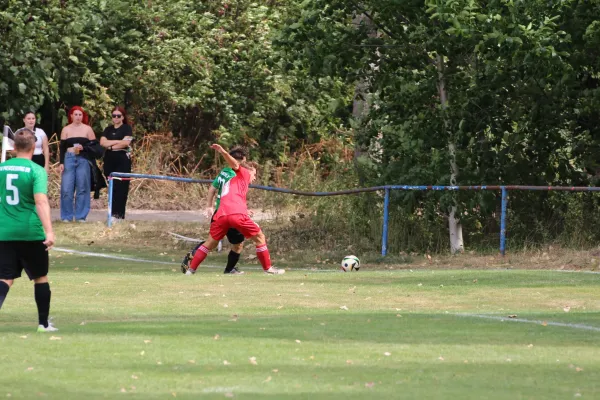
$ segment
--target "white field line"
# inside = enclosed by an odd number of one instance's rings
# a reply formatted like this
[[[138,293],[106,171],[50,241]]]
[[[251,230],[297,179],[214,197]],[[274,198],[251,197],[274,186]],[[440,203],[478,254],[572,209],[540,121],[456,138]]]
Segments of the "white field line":
[[[491,315],[479,314],[475,314],[461,313],[454,315],[461,317],[467,317],[494,320],[504,322],[510,322],[527,323],[539,325],[544,326],[554,326],[585,330],[600,332],[600,327],[590,326],[591,325],[577,324],[565,323],[549,321],[533,320],[526,319],[520,318],[510,318]]]
[[[63,248],[54,247],[50,250],[77,255],[82,255],[86,256],[97,257],[115,260],[149,263],[150,264],[176,265],[180,265],[180,262],[173,262],[154,260],[149,260],[131,257],[119,256],[108,254],[88,252],[74,250]],[[289,271],[317,272],[319,273],[326,272],[340,272],[336,269],[321,269],[299,268],[293,268]],[[224,268],[224,266],[219,266],[204,264],[202,264],[202,268]],[[262,270],[262,268],[256,267],[244,267],[244,269],[253,270]]]
[[[106,254],[87,252],[78,251],[69,249],[53,247],[51,250],[61,252],[72,254],[89,256],[96,257],[111,259],[116,260],[129,261],[151,263],[158,264],[175,265],[181,263],[152,260],[152,261],[148,260],[129,257],[110,255],[111,254]]]

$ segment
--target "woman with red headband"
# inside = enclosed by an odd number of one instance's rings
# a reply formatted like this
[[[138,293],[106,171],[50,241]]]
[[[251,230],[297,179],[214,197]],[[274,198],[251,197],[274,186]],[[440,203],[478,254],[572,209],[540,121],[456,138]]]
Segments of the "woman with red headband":
[[[68,117],[69,124],[62,129],[60,140],[60,170],[62,175],[60,207],[61,211],[61,221],[70,223],[74,218],[80,222],[85,222],[90,209],[91,175],[90,166],[87,159],[82,153],[84,144],[96,139],[94,132],[88,124],[89,120],[87,113],[79,106],[74,106],[69,110]]]

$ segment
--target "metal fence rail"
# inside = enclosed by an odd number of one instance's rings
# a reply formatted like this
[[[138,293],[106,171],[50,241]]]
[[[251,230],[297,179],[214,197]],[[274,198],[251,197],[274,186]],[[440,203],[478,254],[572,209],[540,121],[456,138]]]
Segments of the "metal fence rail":
[[[461,186],[415,185],[389,185],[345,190],[333,192],[305,192],[282,188],[257,185],[250,185],[251,188],[303,196],[335,196],[371,192],[384,191],[384,200],[381,256],[387,256],[389,209],[389,198],[391,190],[416,190],[420,191],[431,190],[437,191],[484,190],[501,191],[500,241],[500,254],[505,256],[506,248],[506,217],[508,205],[508,190],[517,190],[552,191],[586,192],[600,192],[600,187],[591,187],[541,186],[515,185],[495,185]],[[111,218],[113,185],[113,178],[132,179],[144,179],[165,180],[182,182],[210,184],[213,180],[187,178],[167,176],[129,173],[115,173],[109,175],[108,200],[108,212],[107,223],[108,227],[112,226]]]

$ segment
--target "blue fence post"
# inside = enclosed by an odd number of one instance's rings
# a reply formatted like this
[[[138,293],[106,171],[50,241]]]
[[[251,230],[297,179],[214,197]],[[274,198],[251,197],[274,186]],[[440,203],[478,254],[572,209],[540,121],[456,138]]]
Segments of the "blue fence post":
[[[506,245],[506,225],[507,203],[508,199],[506,187],[502,186],[501,189],[501,205],[500,228],[500,253],[503,257],[505,255]]]
[[[114,177],[113,179],[112,174],[108,177],[109,181],[108,186],[108,209],[107,222],[107,226],[110,228],[112,225],[112,218],[111,220],[112,213],[112,209],[113,189],[113,185]]]
[[[384,205],[383,221],[382,244],[382,256],[387,256],[388,231],[389,206],[389,197],[390,189],[387,185],[385,188]]]

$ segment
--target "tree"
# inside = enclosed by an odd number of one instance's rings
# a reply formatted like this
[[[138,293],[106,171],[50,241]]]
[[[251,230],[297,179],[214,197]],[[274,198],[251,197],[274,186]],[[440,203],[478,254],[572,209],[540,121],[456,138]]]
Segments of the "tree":
[[[354,84],[365,74],[361,66],[378,61],[378,70],[370,82],[371,105],[368,117],[363,120],[356,140],[377,151],[366,165],[373,184],[439,184],[456,183],[461,185],[482,184],[585,184],[587,178],[581,171],[590,158],[590,146],[597,135],[597,50],[589,52],[598,41],[599,5],[595,2],[492,1],[483,3],[471,0],[364,1],[359,4],[349,0],[340,0],[332,2],[310,1],[288,33],[291,41],[284,43],[302,54],[311,55],[304,60],[316,74],[335,74]],[[428,194],[408,193],[396,197],[410,212],[428,206],[435,212],[449,209],[450,224],[459,215],[472,226],[494,210],[497,200],[488,194],[477,196],[448,193],[431,205]],[[513,204],[531,202],[535,195],[535,211],[523,217],[534,224],[552,213],[543,195],[521,194],[512,198]],[[351,29],[352,13],[358,6],[370,18],[380,34],[372,39],[363,31]],[[339,60],[334,71],[327,71],[323,61],[336,56]]]

